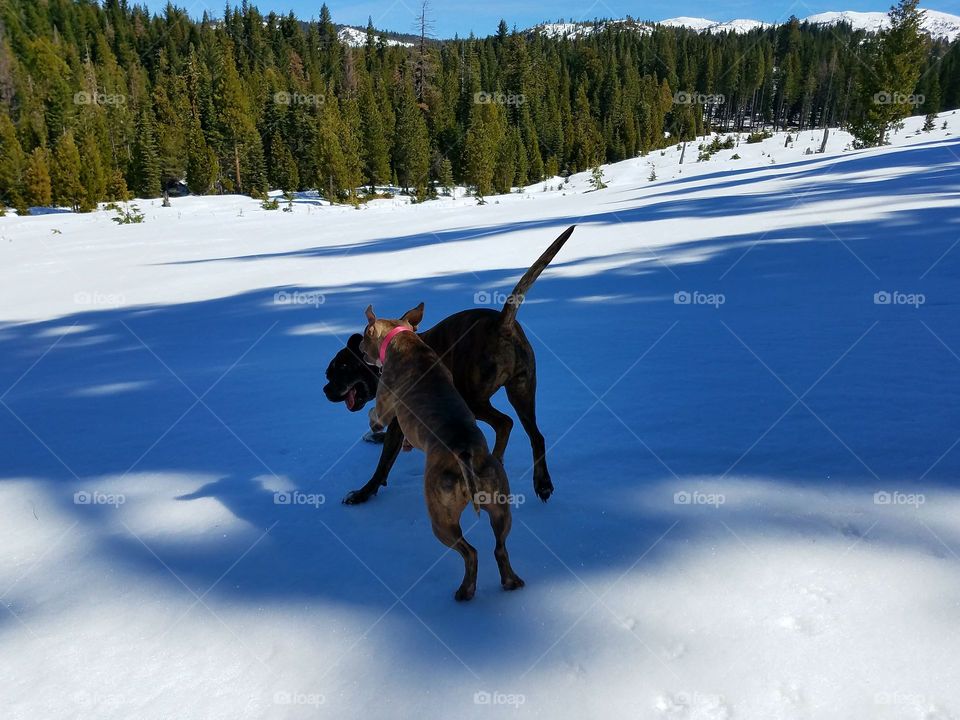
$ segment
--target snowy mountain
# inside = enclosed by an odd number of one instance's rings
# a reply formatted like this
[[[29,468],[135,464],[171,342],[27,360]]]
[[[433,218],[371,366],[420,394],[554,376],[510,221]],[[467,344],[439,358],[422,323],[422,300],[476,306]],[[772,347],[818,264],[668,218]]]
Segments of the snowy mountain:
[[[889,26],[889,19],[885,12],[867,12],[843,11],[841,12],[827,12],[808,16],[804,20],[812,24],[826,24],[831,25],[846,22],[854,28],[874,32]],[[927,9],[922,28],[933,37],[952,41],[960,35],[960,17],[939,11]]]
[[[338,32],[338,37],[341,42],[350,47],[363,47],[366,43],[366,31],[361,29],[349,26],[344,26]],[[385,45],[390,46],[412,47],[413,43],[398,40],[378,35],[374,35],[377,41],[383,41]]]
[[[770,27],[770,24],[750,19],[737,19],[724,22],[720,22],[703,18],[694,18],[682,16],[661,21],[660,25],[675,27],[683,27],[699,31],[705,31],[713,33],[724,32],[746,33],[756,29]]]
[[[530,29],[551,37],[565,37],[573,39],[585,37],[613,26],[631,27],[639,32],[648,32],[651,26],[655,24],[671,27],[682,27],[701,32],[720,33],[724,32],[745,33],[774,26],[770,23],[749,19],[737,19],[726,21],[718,21],[705,18],[679,16],[652,23],[621,19],[597,21],[590,23],[545,23]],[[832,25],[846,22],[856,29],[875,32],[887,26],[889,22],[886,12],[870,12],[839,11],[819,13],[803,18],[801,22],[823,25]],[[922,28],[932,37],[952,42],[960,36],[960,16],[933,10],[927,10]]]

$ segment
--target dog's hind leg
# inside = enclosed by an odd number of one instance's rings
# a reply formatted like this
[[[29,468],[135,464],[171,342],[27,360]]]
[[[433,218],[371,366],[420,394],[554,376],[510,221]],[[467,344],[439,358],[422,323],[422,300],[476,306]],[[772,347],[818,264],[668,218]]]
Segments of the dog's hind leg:
[[[436,537],[444,544],[458,552],[464,560],[465,572],[463,580],[454,597],[458,601],[467,601],[473,598],[476,591],[478,561],[477,550],[468,543],[464,537],[458,520],[452,520],[448,517],[434,519],[434,512],[431,509],[431,518],[433,531]],[[439,513],[445,516],[446,512]]]
[[[513,420],[507,415],[497,410],[488,399],[471,405],[471,409],[477,418],[490,425],[495,430],[495,443],[492,453],[495,458],[502,463],[504,454],[513,425]]]
[[[404,437],[398,421],[394,419],[387,428],[378,465],[372,477],[363,487],[349,492],[343,499],[343,504],[362,504],[378,492],[380,486],[386,486],[386,479],[401,449]]]
[[[502,587],[506,590],[513,590],[524,586],[524,581],[516,574],[511,565],[506,545],[506,539],[510,532],[512,524],[512,516],[509,503],[510,499],[508,482],[501,468],[497,468],[498,482],[499,491],[489,496],[490,502],[482,506],[489,516],[491,527],[494,533],[496,542],[494,553],[498,566]]]
[[[514,408],[530,440],[533,455],[534,467],[533,481],[535,493],[544,502],[548,500],[554,489],[547,466],[545,455],[546,450],[544,437],[539,430],[536,419],[536,378],[534,374],[527,373],[513,377],[506,385],[508,400]]]
[[[463,559],[465,571],[463,580],[455,595],[456,601],[466,601],[472,599],[476,590],[478,558],[476,549],[464,538],[460,524],[460,517],[469,500],[469,495],[460,471],[446,467],[428,453],[424,479],[425,499],[434,534],[442,543],[458,552]]]

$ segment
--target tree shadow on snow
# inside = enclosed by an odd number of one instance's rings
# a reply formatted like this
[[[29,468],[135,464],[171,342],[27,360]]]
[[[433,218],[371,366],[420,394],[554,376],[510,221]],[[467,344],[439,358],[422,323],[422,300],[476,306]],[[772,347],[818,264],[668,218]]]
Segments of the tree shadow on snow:
[[[463,525],[481,553],[481,586],[472,605],[449,612],[462,564],[432,537],[422,498],[422,455],[402,454],[381,494],[363,507],[343,507],[338,500],[372,474],[380,449],[360,441],[367,413],[350,414],[322,397],[323,369],[353,328],[360,330],[368,301],[389,317],[425,300],[427,325],[473,304],[476,292],[508,291],[523,268],[328,292],[322,304],[280,304],[274,287],[217,300],[143,308],[110,309],[0,328],[0,385],[11,388],[0,411],[4,479],[33,478],[45,504],[95,534],[99,558],[136,575],[168,581],[172,592],[183,592],[178,580],[219,604],[316,603],[317,623],[306,630],[322,642],[338,631],[325,625],[321,605],[337,605],[379,616],[390,611],[392,635],[381,642],[404,652],[405,663],[447,673],[463,672],[459,663],[437,668],[452,653],[476,669],[534,660],[558,639],[555,626],[538,620],[552,607],[551,588],[598,581],[664,566],[697,549],[722,518],[741,534],[788,535],[800,527],[831,539],[868,531],[854,516],[843,528],[821,508],[799,515],[741,506],[713,514],[678,510],[673,494],[721,487],[716,478],[747,479],[788,489],[841,490],[868,498],[882,489],[955,493],[960,465],[960,369],[956,290],[960,265],[955,218],[945,209],[930,207],[825,229],[812,217],[809,225],[670,248],[655,257],[641,250],[616,257],[619,268],[577,278],[545,273],[518,314],[538,355],[539,417],[557,493],[545,506],[532,495],[528,440],[516,422],[505,461],[514,492],[527,496],[515,512],[510,552],[528,587],[514,595],[498,591],[489,525],[466,512]],[[908,524],[894,523],[869,540],[926,553],[943,553],[935,539]],[[99,490],[125,493],[128,501],[117,510],[75,503],[74,493]],[[935,168],[887,181],[890,192],[918,193]],[[325,504],[292,506],[275,503],[276,490],[325,495]],[[920,306],[875,303],[875,294],[894,291],[925,294]],[[643,210],[627,213],[623,232],[642,232]],[[590,222],[613,222],[602,213],[587,217],[571,244],[589,235]],[[370,251],[400,247],[410,237],[382,239]],[[856,198],[861,188],[826,187],[821,192]],[[740,197],[708,201],[748,212]],[[550,218],[538,226],[564,226],[569,218]],[[513,415],[502,392],[493,403]],[[519,229],[513,224],[489,229],[493,234]],[[581,588],[585,609],[594,600]]]

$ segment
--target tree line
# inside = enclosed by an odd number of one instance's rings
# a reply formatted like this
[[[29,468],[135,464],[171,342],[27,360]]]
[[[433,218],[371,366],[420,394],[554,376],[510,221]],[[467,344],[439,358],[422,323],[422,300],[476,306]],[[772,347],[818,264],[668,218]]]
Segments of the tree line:
[[[743,34],[714,34],[657,26],[644,31],[608,24],[577,40],[509,30],[502,20],[494,35],[432,42],[423,31],[413,47],[386,45],[369,22],[363,47],[342,45],[326,5],[317,21],[303,22],[293,15],[261,14],[254,5],[226,6],[223,18],[193,19],[172,4],[156,15],[125,0],[8,0],[0,6],[0,207],[18,208],[56,204],[89,211],[102,201],[156,196],[185,187],[192,193],[246,193],[258,198],[270,190],[317,189],[331,201],[359,202],[364,189],[393,184],[421,200],[456,184],[469,185],[479,197],[642,154],[713,132],[849,126],[865,145],[883,143],[887,128],[908,113],[934,113],[960,105],[960,46],[919,36],[915,1],[904,0],[902,23],[877,38],[845,26],[812,26],[796,21]],[[891,103],[876,99],[889,92]]]

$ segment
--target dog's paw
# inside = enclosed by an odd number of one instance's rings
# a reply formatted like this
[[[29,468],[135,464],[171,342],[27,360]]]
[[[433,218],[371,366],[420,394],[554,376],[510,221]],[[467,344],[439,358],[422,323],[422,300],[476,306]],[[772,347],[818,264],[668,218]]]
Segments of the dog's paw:
[[[347,493],[347,495],[343,498],[342,503],[348,505],[358,505],[367,502],[375,493],[369,493],[364,490],[354,490]]]
[[[514,575],[512,578],[509,578],[501,583],[502,587],[506,591],[510,591],[524,587],[525,583],[519,576]]]
[[[535,480],[534,485],[534,489],[537,496],[539,498],[544,502],[548,500],[554,491],[554,487],[550,479],[546,478],[545,480]]]
[[[476,586],[474,585],[461,585],[456,592],[454,596],[455,600],[459,602],[463,602],[471,600],[475,596]]]
[[[363,439],[367,442],[377,444],[383,444],[385,436],[385,432],[379,431],[375,431],[371,430],[364,434]]]

